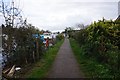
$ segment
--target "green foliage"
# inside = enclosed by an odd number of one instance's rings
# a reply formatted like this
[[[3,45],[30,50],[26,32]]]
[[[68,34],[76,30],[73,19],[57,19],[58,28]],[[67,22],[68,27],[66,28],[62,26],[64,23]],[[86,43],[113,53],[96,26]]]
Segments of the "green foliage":
[[[61,41],[54,45],[54,47],[49,49],[45,54],[44,52],[44,56],[43,54],[41,60],[36,63],[32,70],[29,71],[25,76],[25,77],[30,78],[45,78],[47,75],[47,73],[51,67],[52,64],[58,51],[60,47],[63,42],[63,40],[61,40]]]
[[[73,51],[77,60],[80,65],[81,70],[84,72],[85,76],[85,77],[92,78],[114,78],[115,75],[115,77],[119,77],[118,74],[119,72],[116,73],[111,71],[114,71],[110,68],[112,67],[107,64],[103,64],[98,62],[95,57],[90,57],[85,55],[84,53],[85,53],[84,49],[86,48],[84,47],[79,47],[78,41],[77,43],[74,39],[70,39],[70,43]]]
[[[62,34],[58,34],[56,37],[56,38],[58,41],[64,39],[64,35]]]
[[[3,30],[2,34],[4,34],[8,36],[8,37],[7,41],[3,36],[3,42],[4,42],[3,46],[4,50],[8,57],[8,60],[6,64],[7,67],[14,65],[21,66],[27,64],[32,63],[40,59],[40,55],[41,56],[43,52],[42,51],[42,43],[40,39],[37,39],[33,38],[32,34],[36,33],[40,33],[39,32],[34,26],[30,25],[29,25],[25,27],[24,26],[17,28],[13,28],[10,26],[5,26],[1,27],[3,28]],[[38,47],[39,52],[38,53],[36,52],[35,43],[38,42],[39,48]],[[16,44],[17,44],[15,49],[14,47],[15,43]]]
[[[102,20],[100,20],[97,22],[92,23],[92,24],[85,29],[80,30],[80,31],[75,34],[76,36],[74,38],[79,44],[80,45],[82,50],[83,50],[83,53],[82,54],[87,57],[94,58],[98,62],[102,64],[106,64],[110,67],[107,67],[107,68],[109,72],[109,73],[113,73],[113,77],[120,77],[120,76],[117,75],[120,75],[120,64],[119,66],[120,62],[119,63],[120,59],[120,31],[120,23],[119,25],[117,20],[117,22],[115,21],[111,21],[113,20],[108,21],[104,19]],[[101,69],[102,71],[102,68]]]
[[[80,45],[82,45],[86,43],[87,41],[87,39],[88,33],[86,29],[81,29],[80,31],[75,34],[77,35],[74,35],[75,39],[77,40]]]

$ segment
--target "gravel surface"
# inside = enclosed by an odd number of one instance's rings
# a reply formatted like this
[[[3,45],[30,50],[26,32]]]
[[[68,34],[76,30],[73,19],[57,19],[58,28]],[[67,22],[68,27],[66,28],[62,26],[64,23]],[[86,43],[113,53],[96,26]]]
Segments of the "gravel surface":
[[[48,78],[83,78],[84,77],[83,74],[80,69],[79,65],[76,60],[74,55],[73,54],[72,50],[70,46],[69,39],[66,38],[59,51],[53,64],[51,69],[48,73]]]

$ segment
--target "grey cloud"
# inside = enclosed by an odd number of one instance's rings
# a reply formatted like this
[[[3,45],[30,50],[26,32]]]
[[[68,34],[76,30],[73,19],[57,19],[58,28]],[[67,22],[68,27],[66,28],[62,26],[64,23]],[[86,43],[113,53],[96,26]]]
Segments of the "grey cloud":
[[[48,29],[53,31],[57,30],[63,30],[68,26],[74,26],[76,24],[80,23],[89,24],[93,21],[95,20],[102,19],[102,17],[105,17],[107,19],[115,19],[117,16],[117,2],[120,0],[105,0],[107,1],[101,0],[83,0],[85,1],[81,0],[21,0],[20,4],[21,2],[22,7],[19,8],[22,8],[25,18],[27,18],[28,22],[29,22],[36,26],[40,29]]]

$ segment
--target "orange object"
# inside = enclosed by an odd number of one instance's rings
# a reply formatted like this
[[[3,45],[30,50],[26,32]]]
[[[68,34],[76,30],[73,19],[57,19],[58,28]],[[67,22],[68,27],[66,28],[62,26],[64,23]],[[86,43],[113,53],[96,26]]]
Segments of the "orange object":
[[[47,38],[46,43],[46,47],[50,46],[49,45],[49,40]]]

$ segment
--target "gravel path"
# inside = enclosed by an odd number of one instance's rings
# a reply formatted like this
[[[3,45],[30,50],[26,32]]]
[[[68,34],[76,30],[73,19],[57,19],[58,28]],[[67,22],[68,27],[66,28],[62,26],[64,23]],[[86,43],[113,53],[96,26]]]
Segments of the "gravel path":
[[[51,69],[48,73],[48,78],[83,78],[84,77],[82,73],[79,68],[79,66],[75,58],[75,56],[74,56],[70,46],[69,39],[66,38],[59,51],[53,64]]]

